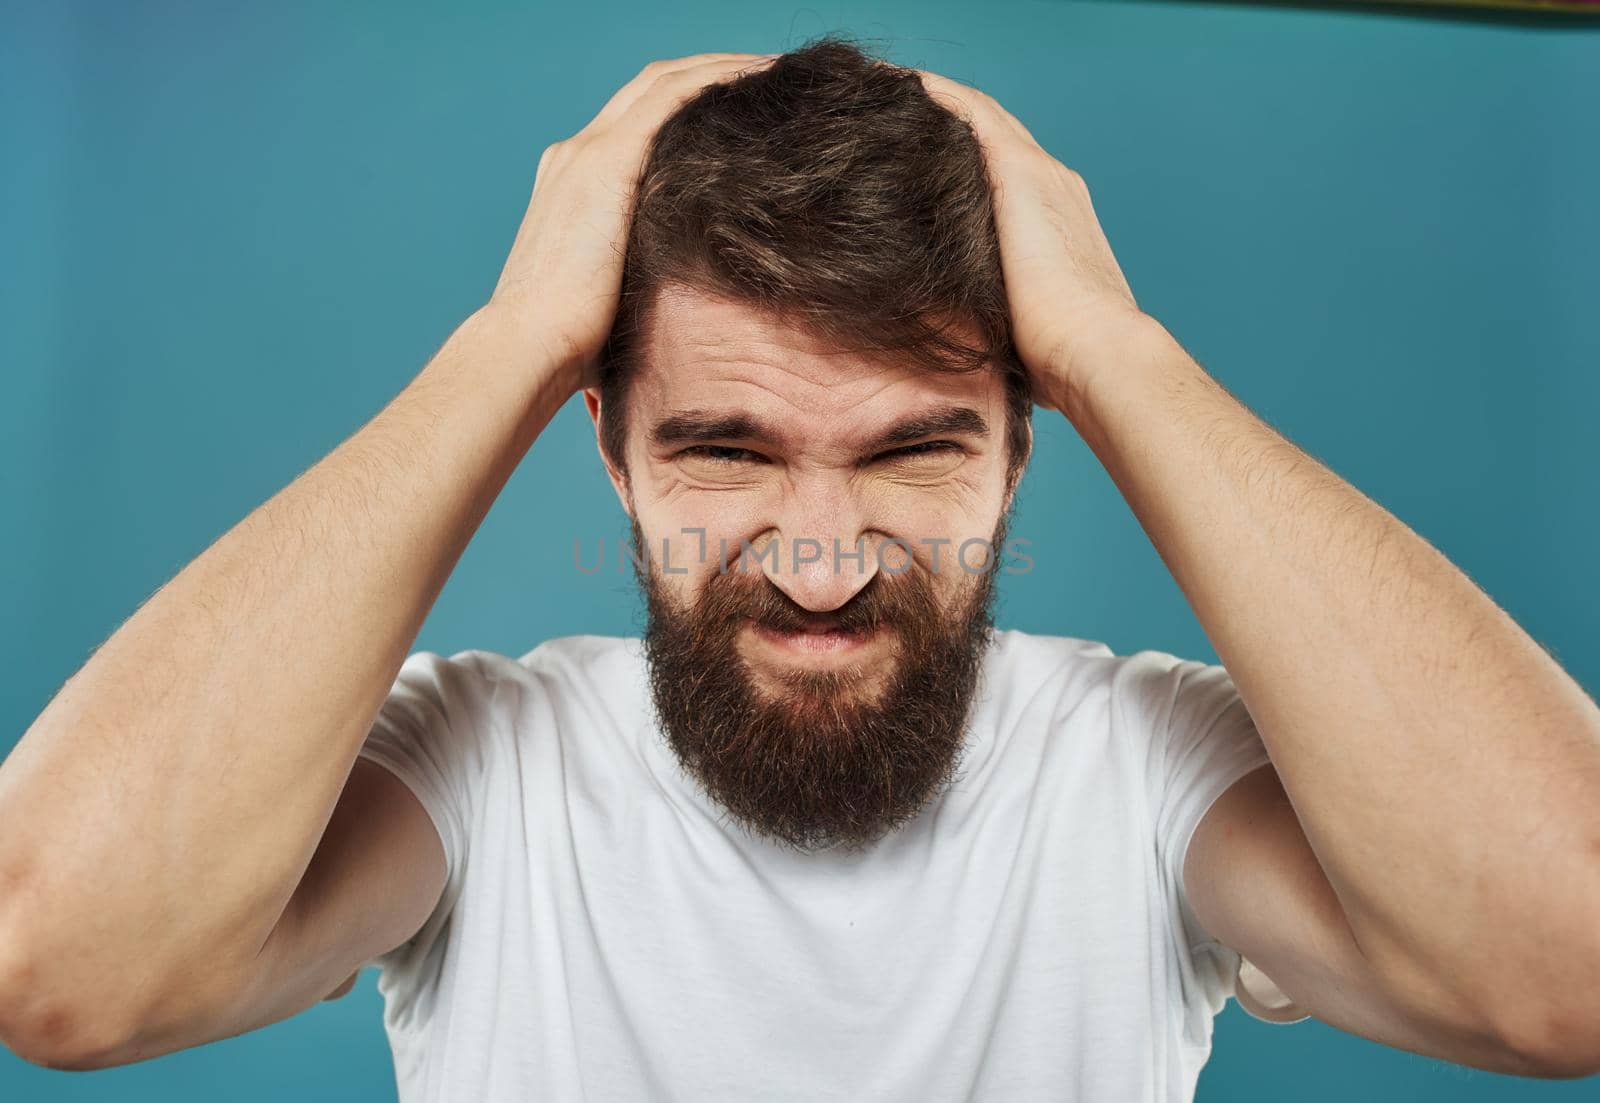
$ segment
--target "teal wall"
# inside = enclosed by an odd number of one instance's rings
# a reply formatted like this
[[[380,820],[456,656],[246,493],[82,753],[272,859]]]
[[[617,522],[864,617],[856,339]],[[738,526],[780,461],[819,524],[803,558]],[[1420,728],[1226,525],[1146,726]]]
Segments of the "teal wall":
[[[647,60],[713,49],[775,51],[834,28],[879,38],[893,59],[978,83],[1012,109],[1050,150],[1083,173],[1140,300],[1244,401],[1445,550],[1594,692],[1600,688],[1600,589],[1596,588],[1600,276],[1600,27],[1198,3],[1041,2],[833,4],[650,2],[590,5],[53,4],[0,6],[0,464],[1,750],[9,747],[60,684],[145,597],[228,526],[329,450],[393,394],[493,285],[545,144],[574,132]],[[625,533],[580,405],[561,413],[506,489],[427,622],[419,646],[521,653],[551,634],[633,631],[640,613],[625,576],[574,571],[572,541]],[[1004,625],[1215,658],[1191,613],[1102,469],[1064,421],[1045,415],[1013,532],[1034,541],[1035,572],[1005,579]],[[0,1052],[0,1100],[386,1100],[395,1092],[372,970],[350,997],[252,1035],[122,1069],[86,1074],[48,1073]],[[1318,1024],[1269,1027],[1228,1006],[1200,1100],[1592,1100],[1600,1084],[1509,1079],[1385,1049]]]

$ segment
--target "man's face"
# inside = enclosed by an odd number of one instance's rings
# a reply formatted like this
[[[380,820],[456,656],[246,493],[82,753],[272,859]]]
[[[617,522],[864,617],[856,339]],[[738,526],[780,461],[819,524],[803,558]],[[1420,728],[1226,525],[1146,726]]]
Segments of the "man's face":
[[[656,707],[666,734],[688,771],[745,826],[798,847],[865,844],[914,815],[954,774],[990,618],[995,567],[1008,500],[1005,387],[997,373],[937,373],[909,364],[840,353],[745,307],[674,288],[664,292],[652,316],[647,352],[627,395],[626,472],[611,471],[649,568],[641,574],[650,619],[645,635]]]

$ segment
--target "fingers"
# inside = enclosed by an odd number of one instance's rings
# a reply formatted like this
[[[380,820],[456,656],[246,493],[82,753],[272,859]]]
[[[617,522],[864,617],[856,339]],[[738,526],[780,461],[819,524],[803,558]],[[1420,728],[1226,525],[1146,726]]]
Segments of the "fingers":
[[[916,70],[930,96],[941,102],[972,125],[980,140],[987,145],[1004,136],[1037,146],[1037,142],[1025,126],[993,98],[980,90],[935,73],[923,70]]]
[[[725,61],[741,56],[729,53],[706,53],[671,59],[660,59],[648,63],[637,74],[618,89],[594,119],[598,122],[608,122],[624,112],[654,81],[665,74],[715,61]]]
[[[739,53],[705,53],[679,58],[654,61],[646,65],[638,74],[619,89],[596,116],[593,125],[605,126],[615,122],[643,101],[653,98],[659,99],[659,94],[669,79],[676,82],[669,87],[679,88],[684,77],[695,78],[689,90],[694,91],[717,79],[725,79],[742,69],[764,64],[779,55]],[[670,107],[660,112],[662,118],[670,112]]]

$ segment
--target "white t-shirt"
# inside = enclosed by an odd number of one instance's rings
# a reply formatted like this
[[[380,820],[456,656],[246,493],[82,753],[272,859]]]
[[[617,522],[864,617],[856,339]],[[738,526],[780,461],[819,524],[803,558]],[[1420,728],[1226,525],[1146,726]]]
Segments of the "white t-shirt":
[[[552,639],[519,659],[482,651],[409,656],[360,754],[387,767],[414,791],[440,832],[450,872],[438,906],[414,939],[375,959],[402,1103],[558,1100],[982,1100],[1189,1101],[1211,1045],[1213,1018],[1236,987],[1240,957],[1201,931],[1181,888],[1182,855],[1201,814],[1231,783],[1269,758],[1225,668],[1149,650],[1119,658],[1102,642],[998,630],[986,655],[957,782],[915,819],[862,853],[797,853],[743,832],[682,772],[655,724],[640,641],[595,635]]]

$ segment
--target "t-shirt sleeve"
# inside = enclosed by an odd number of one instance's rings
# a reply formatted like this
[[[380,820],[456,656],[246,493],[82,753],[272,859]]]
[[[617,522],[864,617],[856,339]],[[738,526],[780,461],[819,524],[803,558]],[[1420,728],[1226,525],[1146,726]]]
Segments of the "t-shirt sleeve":
[[[483,776],[487,731],[485,680],[470,651],[450,658],[419,650],[405,660],[356,757],[371,760],[387,769],[410,789],[431,819],[441,841],[447,864],[447,879],[437,904],[417,933],[405,943],[369,961],[385,970],[379,984],[389,998],[391,1015],[409,1016],[409,998],[398,999],[389,990],[409,994],[422,986],[427,977],[437,975],[453,912],[461,894],[478,781]]]
[[[1229,673],[1222,665],[1182,659],[1160,652],[1141,652],[1128,659],[1134,673],[1129,685],[1143,698],[1141,711],[1151,730],[1150,778],[1157,866],[1176,944],[1179,972],[1194,1020],[1188,1026],[1198,1036],[1208,1029],[1197,1020],[1212,1018],[1230,996],[1238,997],[1242,968],[1258,994],[1272,989],[1266,978],[1202,927],[1191,906],[1183,877],[1184,860],[1194,831],[1214,802],[1232,785],[1254,769],[1270,764],[1269,754]],[[1298,1021],[1306,1016],[1291,1006],[1277,1012],[1239,998],[1240,1005],[1254,1017],[1273,1022]]]

